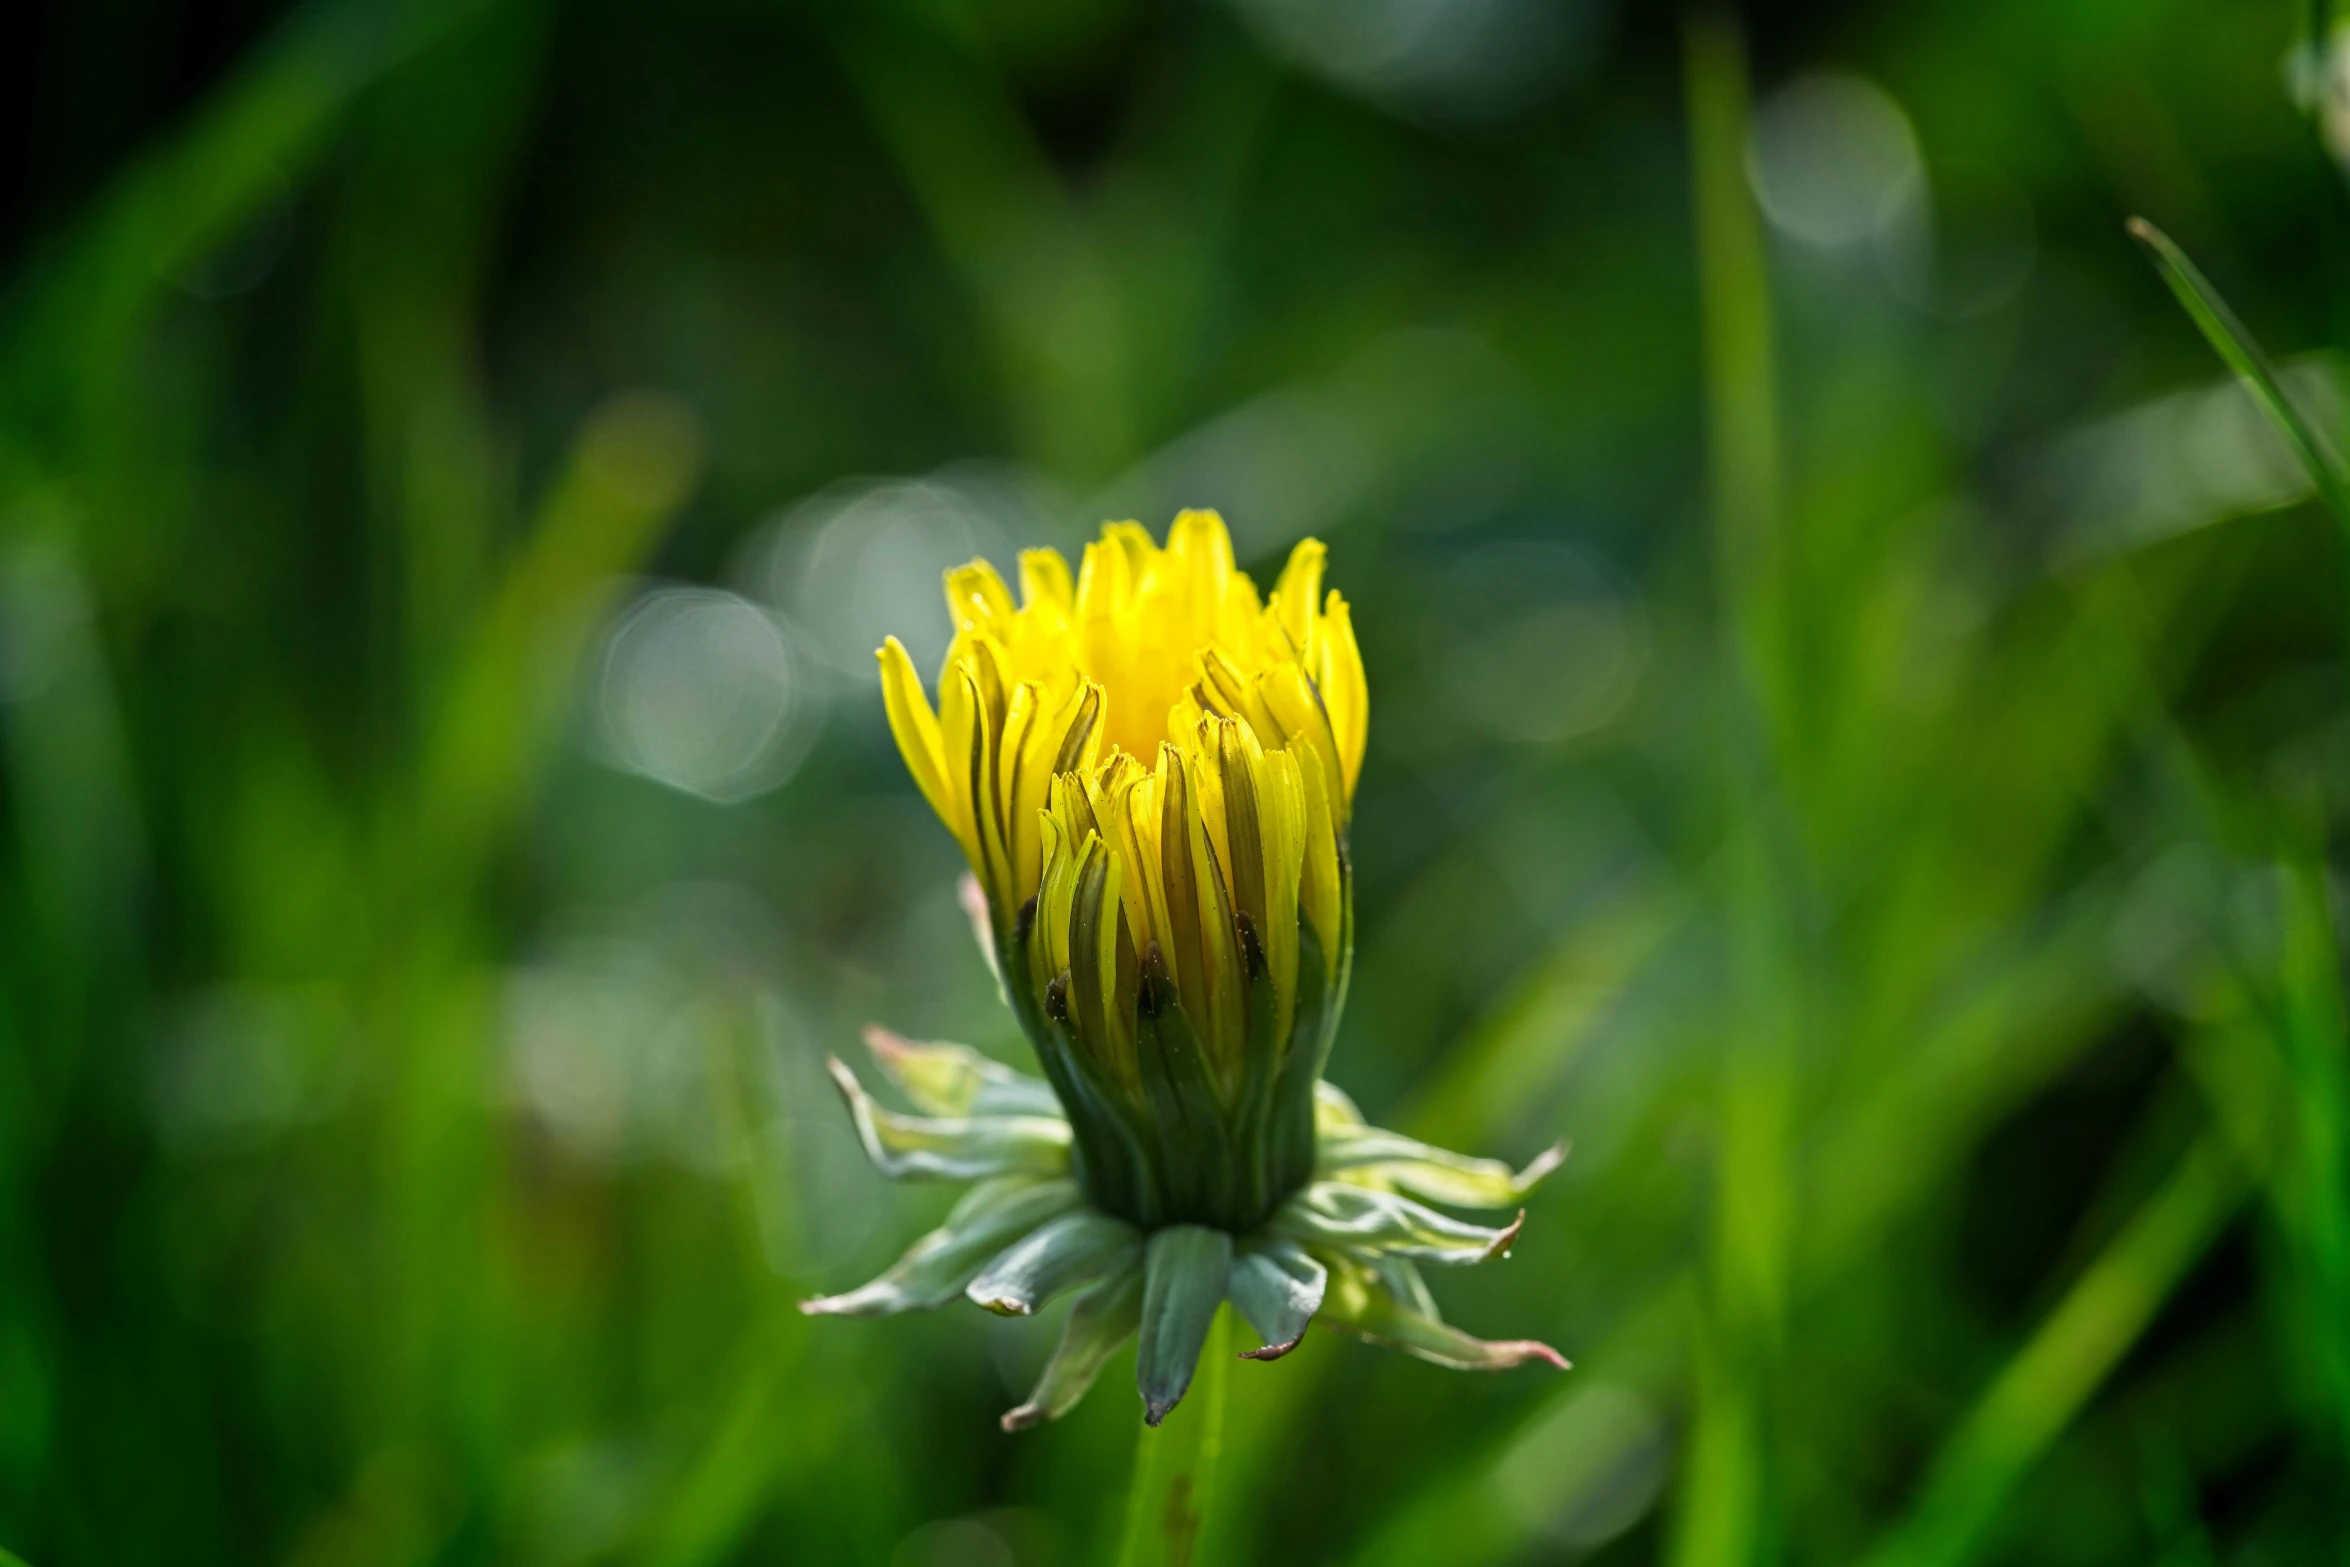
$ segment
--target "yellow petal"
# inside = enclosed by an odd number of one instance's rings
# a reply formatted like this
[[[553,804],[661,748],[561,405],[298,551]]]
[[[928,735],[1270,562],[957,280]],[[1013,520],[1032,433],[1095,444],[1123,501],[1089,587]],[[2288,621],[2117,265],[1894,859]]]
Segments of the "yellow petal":
[[[1251,759],[1261,852],[1264,912],[1260,931],[1277,998],[1276,1038],[1287,1040],[1294,1015],[1297,985],[1298,937],[1305,811],[1299,758],[1289,751],[1257,752]],[[1317,766],[1309,755],[1304,766]]]
[[[1057,773],[1075,772],[1093,765],[1101,750],[1106,699],[1102,687],[1091,681],[1084,681],[1071,693],[1066,710],[1069,716],[1063,728],[1060,746],[1053,762],[1053,771]]]
[[[1133,596],[1133,571],[1127,551],[1107,538],[1088,545],[1082,558],[1075,593],[1074,660],[1088,675],[1100,681],[1112,696],[1111,722],[1123,720],[1117,709],[1118,698],[1131,688],[1136,651],[1127,629]]]
[[[1139,967],[1133,933],[1126,919],[1128,865],[1123,851],[1105,847],[1106,867],[1095,950],[1105,999],[1106,1059],[1113,1078],[1131,1091],[1139,1085],[1139,1071],[1134,1045],[1135,1003],[1139,988]]]
[[[1170,528],[1165,553],[1172,565],[1172,612],[1189,634],[1182,640],[1197,641],[1212,638],[1235,570],[1231,541],[1220,515],[1210,510],[1186,510],[1179,514]]]
[[[945,588],[949,615],[957,629],[999,630],[1008,626],[1016,610],[1009,591],[993,565],[982,558],[948,570],[945,574]]]
[[[1068,566],[1057,550],[1045,548],[1023,551],[1019,559],[1023,606],[1030,608],[1045,606],[1059,607],[1064,613],[1073,612],[1075,605],[1074,588]]]
[[[1326,795],[1343,798],[1346,785],[1340,767],[1339,750],[1327,711],[1313,685],[1299,665],[1287,661],[1266,671],[1257,681],[1257,694],[1272,718],[1285,747],[1306,746],[1325,773]]]
[[[1103,541],[1114,545],[1127,556],[1132,580],[1139,583],[1160,553],[1147,530],[1135,521],[1105,523],[1102,533]]]
[[[1194,802],[1216,864],[1221,868],[1220,886],[1228,902],[1232,898],[1233,849],[1228,836],[1228,817],[1220,765],[1221,747],[1220,726],[1230,721],[1212,717],[1204,718],[1191,745],[1186,750]]]
[[[1165,909],[1160,926],[1162,951],[1177,982],[1178,994],[1184,1013],[1202,1027],[1209,1014],[1207,965],[1210,955],[1201,930],[1199,893],[1190,842],[1196,819],[1183,753],[1171,743],[1161,745],[1155,775],[1160,808],[1160,884]]]
[[[950,803],[950,789],[944,764],[939,724],[904,646],[892,635],[877,652],[889,727],[913,778],[933,810],[952,828],[955,820]]]
[[[1100,766],[1082,775],[1089,804],[1108,844],[1128,867],[1135,865],[1138,846],[1129,820],[1133,785],[1144,775],[1139,763],[1121,751]],[[1137,953],[1147,947],[1155,932],[1144,876],[1128,873],[1121,876],[1121,887],[1129,930]]]
[[[1317,606],[1321,598],[1327,550],[1316,538],[1301,540],[1294,548],[1273,593],[1271,606],[1276,622],[1288,641],[1287,655],[1308,668],[1313,667],[1316,652]]]
[[[1331,804],[1328,780],[1334,775],[1328,766],[1307,762],[1299,768],[1303,812],[1300,903],[1319,940],[1325,965],[1336,961],[1342,930],[1344,892],[1338,855],[1337,826]]]
[[[1079,1023],[1079,1037],[1107,1076],[1130,1088],[1136,1080],[1132,1042],[1132,1003],[1134,964],[1120,918],[1122,867],[1099,835],[1089,835],[1076,858],[1073,900],[1069,916],[1069,1007]]]
[[[1247,725],[1222,719],[1215,724],[1216,750],[1208,759],[1224,805],[1226,865],[1234,889],[1234,907],[1261,928],[1268,915],[1265,902],[1266,849],[1256,794],[1255,765],[1264,754]]]
[[[1345,788],[1343,798],[1334,802],[1344,816],[1358,779],[1367,735],[1367,686],[1347,603],[1335,589],[1326,596],[1320,666],[1314,673],[1336,739]]]
[[[1219,513],[1211,509],[1186,509],[1178,513],[1169,530],[1166,553],[1186,562],[1187,569],[1208,572],[1218,584],[1235,569],[1229,532]]]
[[[1044,870],[1032,932],[1032,946],[1039,972],[1034,979],[1040,992],[1069,967],[1069,913],[1074,891],[1075,860],[1066,831],[1066,821],[1055,812],[1040,813],[1039,829],[1043,844]]]
[[[1200,972],[1205,993],[1205,1012],[1192,1017],[1205,1051],[1228,1090],[1237,1077],[1245,1047],[1245,973],[1240,960],[1229,889],[1209,833],[1210,803],[1212,769],[1186,759],[1184,769],[1190,805],[1181,849],[1188,849],[1190,876],[1196,900]],[[1221,818],[1220,797],[1213,815]]]
[[[943,684],[940,719],[946,775],[954,814],[947,819],[962,843],[973,870],[999,909],[1011,909],[1009,868],[1002,839],[1002,822],[991,782],[997,718],[981,692],[980,676],[969,661],[954,665]]]
[[[1196,745],[1201,721],[1210,715],[1191,689],[1185,689],[1169,709],[1164,742],[1175,745],[1179,749],[1188,749]]]
[[[1053,714],[1044,711],[1046,698],[1040,685],[1025,681],[1015,688],[1008,706],[998,768],[1002,817],[1011,879],[1010,894],[1014,908],[1026,901],[1039,876],[1040,848],[1034,820],[1045,803],[1051,763],[1060,738],[1051,732]]]
[[[1062,825],[1066,844],[1074,853],[1088,836],[1099,835],[1100,826],[1080,777],[1072,774],[1061,774],[1052,779],[1050,794],[1050,809]]]
[[[1178,956],[1171,943],[1172,926],[1166,892],[1161,843],[1163,812],[1160,777],[1156,771],[1142,772],[1127,790],[1125,816],[1130,873],[1141,891],[1147,916],[1142,927],[1148,937],[1138,940],[1138,951],[1156,944],[1171,976],[1177,977]]]
[[[1280,745],[1285,732],[1258,694],[1256,684],[1219,650],[1211,647],[1200,655],[1205,688],[1194,685],[1193,698],[1218,715],[1247,723],[1262,744]]]

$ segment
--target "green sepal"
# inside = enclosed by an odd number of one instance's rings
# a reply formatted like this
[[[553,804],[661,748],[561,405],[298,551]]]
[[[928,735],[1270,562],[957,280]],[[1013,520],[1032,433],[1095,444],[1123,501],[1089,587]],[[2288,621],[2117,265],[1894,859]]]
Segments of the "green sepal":
[[[1228,1298],[1264,1342],[1260,1348],[1242,1352],[1242,1358],[1274,1360],[1294,1349],[1323,1301],[1327,1284],[1327,1269],[1298,1243],[1278,1237],[1257,1236],[1244,1243],[1233,1260],[1226,1286]]]
[[[1151,1123],[1167,1210],[1151,1218],[1200,1221],[1237,1229],[1249,1220],[1237,1207],[1235,1136],[1216,1091],[1199,1038],[1179,1004],[1177,991],[1155,946],[1144,962],[1136,1031],[1137,1059]]]
[[[1072,1169],[1097,1207],[1148,1223],[1159,1199],[1139,1134],[1097,1080],[1063,1019],[1048,1016],[1045,995],[1040,996],[1033,944],[1036,901],[1032,898],[1022,907],[1001,940],[1008,974],[1023,977],[1005,986],[1015,1014],[1036,1053],[1052,1091],[1067,1115],[1073,1134]]]
[[[869,1025],[863,1038],[883,1074],[924,1114],[948,1118],[1002,1116],[1064,1117],[1063,1107],[1047,1081],[1006,1067],[969,1047],[956,1043],[910,1041],[878,1025]]]
[[[1390,1254],[1408,1259],[1452,1265],[1475,1264],[1506,1252],[1523,1223],[1523,1210],[1512,1224],[1497,1230],[1456,1220],[1401,1195],[1337,1182],[1319,1182],[1308,1187],[1285,1204],[1271,1223],[1275,1232],[1313,1247],[1343,1247],[1362,1254]]]
[[[1279,999],[1259,931],[1245,914],[1236,919],[1237,944],[1245,975],[1245,1042],[1235,1106],[1243,1208],[1233,1228],[1241,1232],[1256,1227],[1285,1193],[1279,1189],[1279,1161],[1272,1137],[1284,1063],[1297,1044],[1302,1009],[1293,1005],[1290,1036],[1279,1032]]]
[[[1137,1382],[1145,1407],[1145,1422],[1154,1427],[1178,1404],[1191,1384],[1199,1353],[1224,1297],[1233,1253],[1232,1237],[1223,1230],[1186,1224],[1160,1228],[1150,1236],[1146,1250],[1145,1287],[1139,1331]]]
[[[1081,1205],[1083,1196],[1074,1180],[1008,1176],[983,1182],[964,1196],[941,1226],[920,1238],[888,1271],[862,1287],[840,1295],[802,1301],[800,1309],[808,1315],[879,1315],[934,1307],[956,1297],[996,1254],[1034,1228]]]
[[[1125,1269],[1141,1258],[1142,1233],[1124,1221],[1087,1207],[1052,1219],[996,1256],[965,1288],[966,1296],[981,1307],[1005,1315],[1028,1315],[1063,1291]]]
[[[1291,1036],[1271,1098],[1270,1121],[1263,1136],[1268,1158],[1268,1195],[1274,1202],[1310,1181],[1315,1157],[1316,1105],[1320,1069],[1343,1002],[1343,955],[1337,984],[1310,921],[1301,922],[1297,974],[1297,993]]]
[[[891,1179],[979,1180],[1006,1174],[1057,1175],[1069,1170],[1070,1124],[1057,1116],[999,1116],[951,1119],[901,1115],[876,1106],[840,1058],[827,1056],[827,1068],[849,1108],[860,1141],[876,1169]]]
[[[1053,1355],[1027,1401],[1002,1415],[1000,1423],[1005,1432],[1019,1431],[1059,1417],[1081,1400],[1106,1362],[1136,1329],[1143,1313],[1144,1271],[1139,1259],[1088,1289],[1073,1302]]]
[[[1350,987],[1354,947],[1355,915],[1352,897],[1352,866],[1344,833],[1340,834],[1337,846],[1337,856],[1342,893],[1339,950],[1334,956],[1320,952],[1318,935],[1314,937],[1316,951],[1325,963],[1327,989],[1313,1047],[1312,1078],[1318,1084],[1326,1069]],[[1310,932],[1311,922],[1304,922]]]
[[[1067,1082],[1065,1097],[1081,1151],[1089,1155],[1087,1185],[1095,1205],[1149,1227],[1161,1221],[1167,1213],[1164,1180],[1156,1150],[1157,1133],[1148,1116],[1131,1109],[1125,1096],[1104,1079],[1076,1036],[1075,1025],[1064,1004],[1044,1020],[1051,1040],[1039,1053],[1056,1068],[1055,1083]],[[1067,973],[1063,973],[1051,992],[1066,1001]]]
[[[1397,1298],[1374,1269],[1342,1253],[1324,1250],[1318,1254],[1329,1268],[1329,1284],[1318,1320],[1368,1340],[1453,1369],[1500,1370],[1539,1360],[1566,1371],[1571,1364],[1552,1347],[1537,1341],[1485,1341],[1450,1326]]]
[[[1501,1161],[1463,1155],[1430,1145],[1382,1128],[1364,1126],[1320,1132],[1315,1173],[1318,1179],[1363,1177],[1430,1201],[1465,1207],[1496,1208],[1516,1205],[1565,1158],[1565,1144],[1555,1144],[1515,1174]]]

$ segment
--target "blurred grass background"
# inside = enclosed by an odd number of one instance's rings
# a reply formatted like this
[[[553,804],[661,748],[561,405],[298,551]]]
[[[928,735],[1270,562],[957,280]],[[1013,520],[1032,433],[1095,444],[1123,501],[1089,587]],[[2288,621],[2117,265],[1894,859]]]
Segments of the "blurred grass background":
[[[1209,504],[1260,570],[1313,531],[1356,607],[1376,708],[1354,839],[1362,945],[1333,1075],[1384,1123],[1513,1159],[1574,1139],[1509,1264],[1437,1282],[1456,1321],[1560,1344],[1574,1373],[1460,1377],[1320,1334],[1276,1367],[1239,1366],[1210,1563],[2304,1563],[2350,1555],[2350,1100],[2334,843],[2349,804],[2342,551],[2299,471],[2122,233],[2142,211],[2204,261],[2320,424],[2341,427],[2344,111],[2326,0],[2054,0],[1751,6],[1739,25],[1611,0],[914,0],[854,5],[507,0],[111,1],[46,9],[0,63],[0,795],[0,1543],[36,1564],[1087,1563],[1115,1537],[1137,1414],[1120,1372],[1058,1428],[1000,1436],[1053,1331],[958,1310],[912,1321],[807,1323],[790,1306],[885,1262],[941,1205],[866,1172],[818,1066],[866,1021],[1021,1053],[953,902],[954,854],[888,744],[869,654],[886,630],[936,662],[942,566]]]

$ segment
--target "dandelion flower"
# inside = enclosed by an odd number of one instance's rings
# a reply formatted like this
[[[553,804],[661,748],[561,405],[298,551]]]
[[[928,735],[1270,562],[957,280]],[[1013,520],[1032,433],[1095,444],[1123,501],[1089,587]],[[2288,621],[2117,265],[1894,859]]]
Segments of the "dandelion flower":
[[[1264,1342],[1246,1358],[1277,1359],[1317,1320],[1451,1367],[1491,1369],[1562,1358],[1542,1343],[1482,1341],[1442,1322],[1419,1266],[1473,1264],[1506,1252],[1524,1218],[1489,1228],[1431,1208],[1512,1209],[1561,1156],[1555,1147],[1520,1173],[1370,1126],[1323,1074],[1352,966],[1352,904],[1347,829],[1367,731],[1367,686],[1346,600],[1323,587],[1325,548],[1311,539],[1298,544],[1267,601],[1241,570],[1215,512],[1184,511],[1160,546],[1136,523],[1108,524],[1074,576],[1050,549],[1021,556],[1019,600],[984,560],[946,573],[954,633],[933,705],[895,637],[878,653],[890,728],[919,787],[968,857],[967,902],[1002,989],[1046,1072],[1043,1080],[1014,1072],[961,1045],[911,1043],[876,1027],[866,1037],[878,1069],[920,1113],[883,1109],[838,1059],[829,1063],[869,1155],[885,1176],[977,1182],[946,1220],[871,1284],[803,1304],[810,1314],[866,1315],[938,1306],[960,1295],[1001,1314],[1029,1314],[1064,1292],[1079,1291],[1038,1388],[1002,1421],[1015,1430],[1065,1413],[1129,1336],[1139,1335],[1137,1379],[1151,1425],[1182,1399],[1217,1309],[1227,1299]]]

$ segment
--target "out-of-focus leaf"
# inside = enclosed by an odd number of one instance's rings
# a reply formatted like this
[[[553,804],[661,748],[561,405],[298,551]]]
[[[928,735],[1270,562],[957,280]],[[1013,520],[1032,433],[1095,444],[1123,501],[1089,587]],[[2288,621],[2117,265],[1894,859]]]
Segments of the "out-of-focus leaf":
[[[2343,993],[2340,940],[2322,861],[2312,854],[2280,868],[2283,1014],[2279,1048],[2291,1080],[2287,1156],[2268,1165],[2277,1208],[2297,1260],[2300,1336],[2338,1433],[2350,1440],[2350,1012]]]

